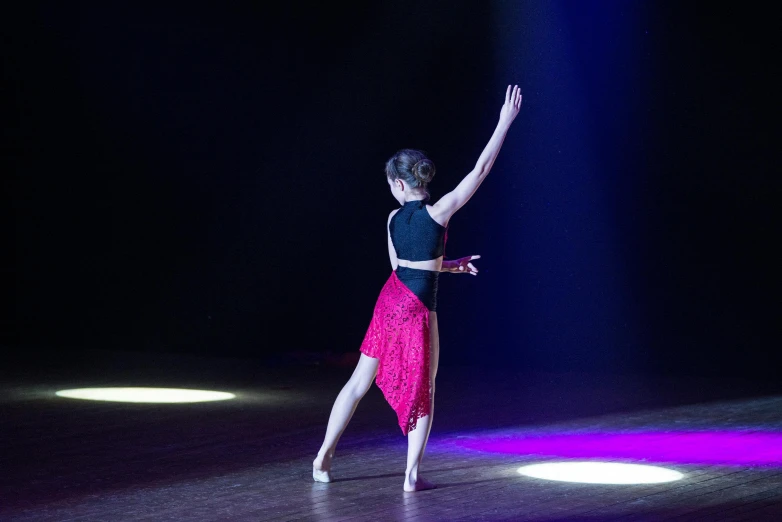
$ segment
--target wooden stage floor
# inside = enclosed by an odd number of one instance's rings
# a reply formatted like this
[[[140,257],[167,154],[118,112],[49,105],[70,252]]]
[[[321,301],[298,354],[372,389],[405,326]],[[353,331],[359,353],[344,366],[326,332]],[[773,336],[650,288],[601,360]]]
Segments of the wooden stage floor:
[[[350,369],[304,365],[267,367],[254,361],[106,352],[81,354],[74,360],[5,364],[1,370],[0,521],[180,521],[184,520],[431,521],[543,521],[782,520],[782,385],[778,383],[683,377],[650,378],[580,374],[547,374],[442,366],[438,377],[436,415],[422,474],[439,486],[434,490],[405,495],[402,490],[406,445],[393,413],[375,386],[362,401],[338,448],[333,470],[336,481],[328,485],[311,482],[311,462],[321,442],[331,405]],[[525,463],[597,461],[658,465],[681,472],[683,479],[661,484],[633,485],[586,484],[529,478],[516,471]],[[194,404],[134,404],[85,401],[55,397],[55,390],[89,386],[163,386],[236,392],[236,400]]]

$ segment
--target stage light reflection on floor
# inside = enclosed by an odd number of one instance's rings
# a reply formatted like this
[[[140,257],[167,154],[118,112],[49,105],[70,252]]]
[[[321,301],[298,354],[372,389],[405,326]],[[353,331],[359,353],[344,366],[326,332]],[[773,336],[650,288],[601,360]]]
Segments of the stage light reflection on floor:
[[[125,387],[112,387],[110,388],[92,388],[72,389],[57,391],[56,395],[60,397],[88,400],[116,402],[145,403],[189,403],[227,400],[236,398],[234,394],[226,392],[173,388]]]
[[[670,482],[681,479],[685,476],[678,471],[656,466],[633,464],[602,462],[558,462],[554,463],[543,463],[524,466],[518,469],[518,473],[530,477],[556,481],[601,484],[650,484]]]

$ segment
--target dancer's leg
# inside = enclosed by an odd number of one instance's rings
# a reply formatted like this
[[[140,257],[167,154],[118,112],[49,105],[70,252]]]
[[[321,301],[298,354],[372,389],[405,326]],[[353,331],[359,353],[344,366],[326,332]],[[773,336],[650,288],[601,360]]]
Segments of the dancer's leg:
[[[425,449],[431,429],[434,407],[435,379],[439,362],[439,333],[436,312],[430,312],[430,380],[431,384],[430,405],[430,414],[418,420],[415,429],[408,432],[408,453],[406,474],[404,486],[404,491],[418,491],[435,487],[434,485],[425,480],[418,474],[420,465],[424,455]]]
[[[430,312],[430,344],[431,348],[430,363],[431,396],[430,411],[430,420],[421,457],[422,458],[425,451],[431,429],[434,410],[435,380],[439,363],[439,353],[440,349],[439,342],[439,328],[437,312]]]
[[[362,353],[358,363],[352,375],[340,392],[333,406],[327,427],[325,438],[316,458],[313,462],[313,478],[318,481],[327,482],[331,480],[329,472],[337,443],[351,418],[360,400],[369,389],[376,375],[379,359],[369,357]]]

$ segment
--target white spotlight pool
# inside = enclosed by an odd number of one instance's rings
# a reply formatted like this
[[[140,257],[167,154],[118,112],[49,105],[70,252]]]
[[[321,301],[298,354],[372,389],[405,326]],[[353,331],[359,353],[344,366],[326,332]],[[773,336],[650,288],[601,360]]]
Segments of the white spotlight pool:
[[[555,463],[544,463],[524,466],[518,469],[519,473],[526,476],[548,480],[600,484],[646,484],[663,483],[678,480],[684,477],[682,473],[662,467],[645,465],[603,462],[559,462]]]
[[[203,390],[168,388],[126,387],[113,387],[111,388],[87,388],[56,391],[57,396],[76,399],[118,402],[145,403],[189,403],[228,400],[236,397],[233,393]]]

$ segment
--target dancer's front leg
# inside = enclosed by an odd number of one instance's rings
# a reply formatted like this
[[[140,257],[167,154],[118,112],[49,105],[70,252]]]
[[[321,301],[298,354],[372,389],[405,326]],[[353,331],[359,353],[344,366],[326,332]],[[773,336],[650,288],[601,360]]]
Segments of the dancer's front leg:
[[[313,480],[321,482],[330,482],[332,478],[330,473],[332,461],[338,441],[348,424],[360,400],[366,393],[374,380],[378,366],[378,359],[361,354],[358,364],[351,377],[339,393],[331,411],[324,441],[313,463]]]
[[[423,458],[430,433],[433,419],[435,386],[435,380],[439,363],[439,329],[436,312],[430,312],[430,413],[417,421],[416,428],[408,433],[408,455],[405,479],[404,490],[410,492],[431,489],[437,486],[422,478],[419,474],[419,469]]]
[[[403,487],[404,491],[409,492],[417,491],[434,488],[435,486],[419,476],[419,469],[428,435],[431,424],[431,416],[427,415],[417,420],[415,429],[408,432],[408,452],[406,473]]]
[[[430,417],[429,428],[427,432],[423,450],[421,454],[422,459],[426,449],[433,421],[435,388],[435,383],[439,362],[439,354],[440,350],[439,339],[439,325],[437,313],[433,310],[430,314]]]

